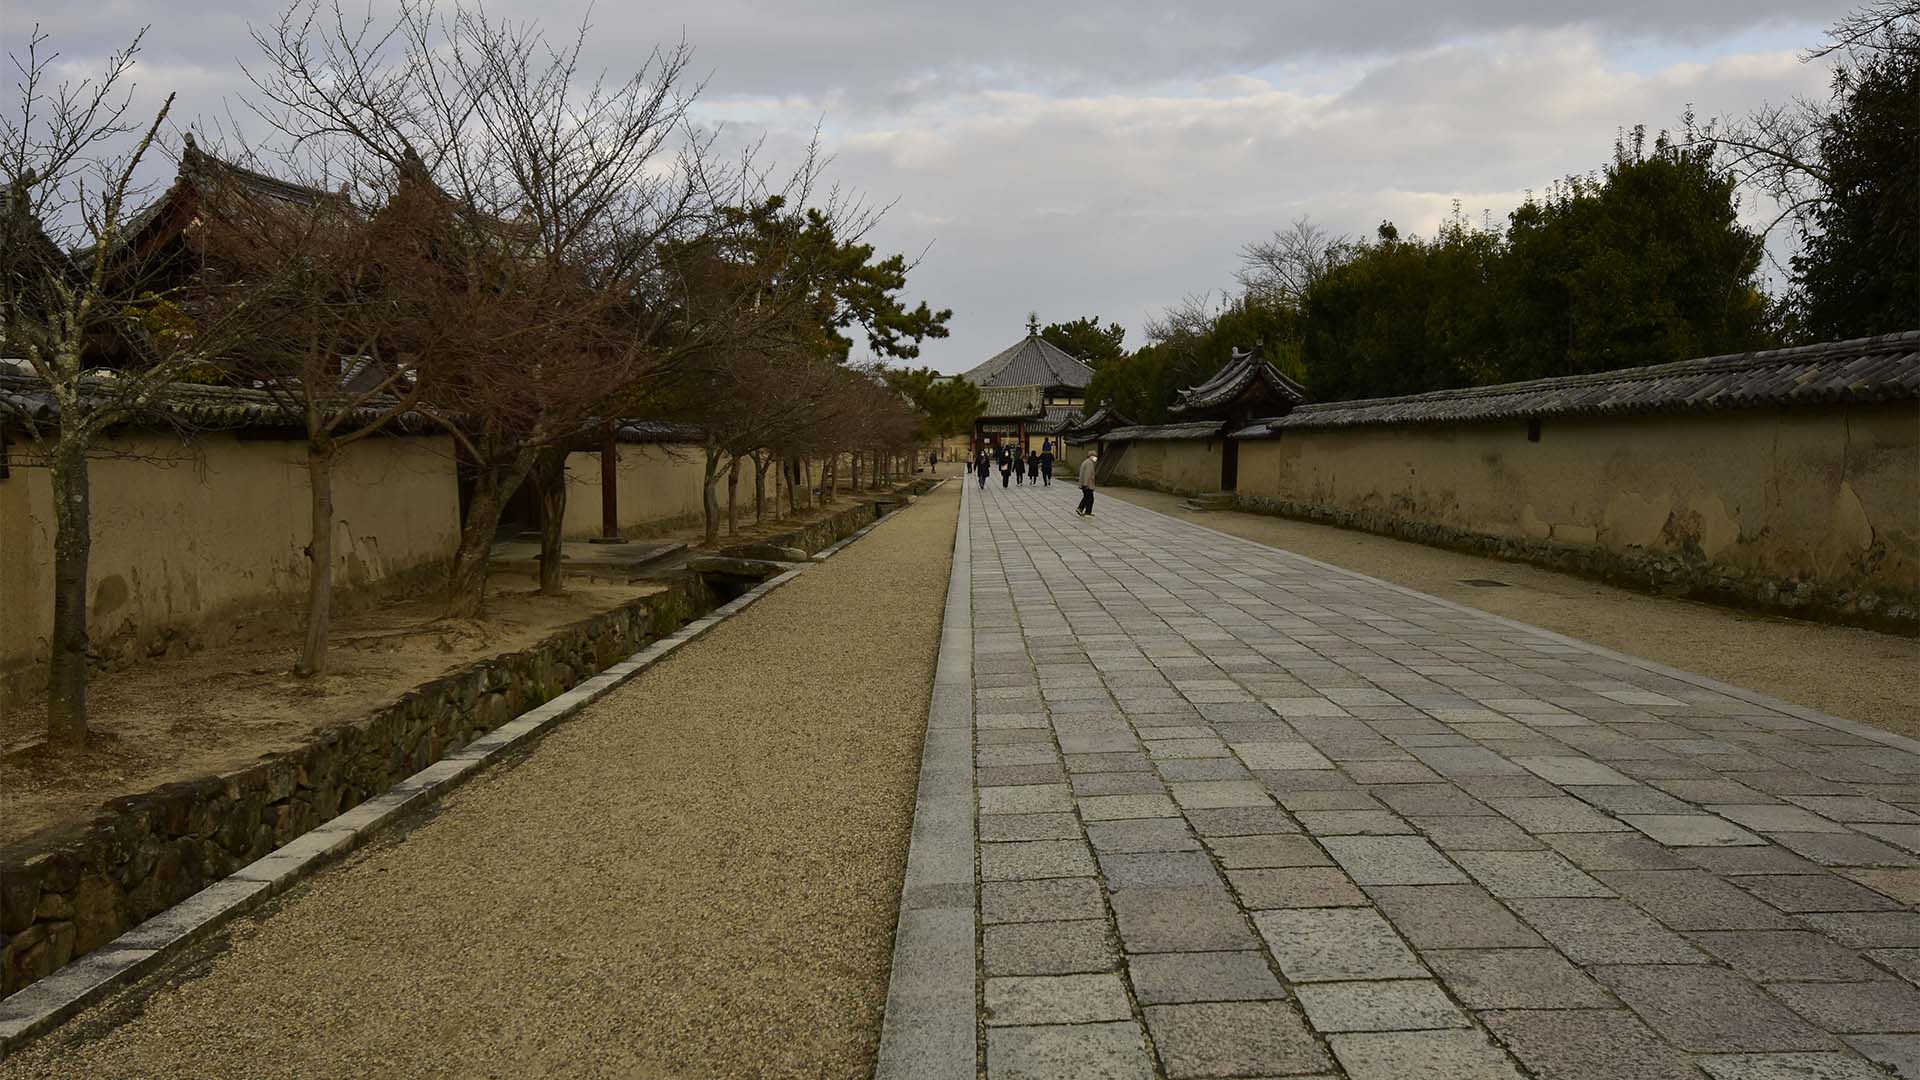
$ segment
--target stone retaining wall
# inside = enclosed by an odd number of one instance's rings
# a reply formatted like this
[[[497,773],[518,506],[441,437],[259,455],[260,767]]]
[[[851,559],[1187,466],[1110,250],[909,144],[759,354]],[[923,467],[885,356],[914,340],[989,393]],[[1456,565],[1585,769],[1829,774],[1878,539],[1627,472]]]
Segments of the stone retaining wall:
[[[112,800],[91,822],[49,828],[0,848],[0,997],[19,990],[430,764],[676,629],[713,605],[695,575],[681,574],[668,589],[568,626],[528,649],[480,661],[416,687],[362,720],[326,729],[300,749],[274,754],[242,769]],[[769,538],[769,542],[816,552],[876,520],[877,503],[860,500],[823,519]]]

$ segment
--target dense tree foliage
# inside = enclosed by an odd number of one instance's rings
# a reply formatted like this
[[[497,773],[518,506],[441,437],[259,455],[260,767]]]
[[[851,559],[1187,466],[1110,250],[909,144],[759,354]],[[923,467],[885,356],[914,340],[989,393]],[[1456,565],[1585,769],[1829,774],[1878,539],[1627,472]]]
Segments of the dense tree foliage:
[[[1840,338],[1920,327],[1920,101],[1920,43],[1910,28],[1890,35],[1886,47],[1868,52],[1836,73],[1832,110],[1818,128],[1818,152],[1823,171],[1822,198],[1812,207],[1801,250],[1792,261],[1797,286],[1799,331],[1813,339]]]
[[[1070,322],[1050,324],[1040,331],[1040,337],[1096,369],[1109,362],[1121,358],[1127,352],[1122,345],[1125,329],[1117,323],[1109,322],[1103,325],[1097,316],[1084,316]]]
[[[979,387],[965,380],[942,375],[933,369],[924,367],[913,369],[887,369],[884,376],[888,385],[911,400],[920,415],[920,434],[924,442],[969,433],[983,406]]]

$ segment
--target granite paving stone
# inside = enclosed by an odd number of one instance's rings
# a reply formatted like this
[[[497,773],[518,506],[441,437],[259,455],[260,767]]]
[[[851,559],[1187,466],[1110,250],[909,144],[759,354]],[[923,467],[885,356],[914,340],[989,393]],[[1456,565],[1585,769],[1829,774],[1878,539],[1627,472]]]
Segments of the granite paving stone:
[[[1553,945],[1575,962],[1584,965],[1609,964],[1679,964],[1706,963],[1708,958],[1682,938],[1624,900],[1541,898],[1510,901],[1514,910]]]
[[[1434,981],[1427,980],[1393,980],[1326,983],[1300,986],[1295,993],[1312,1027],[1322,1033],[1418,1030],[1470,1026],[1467,1018]]]
[[[1626,1010],[1578,1010],[1502,1011],[1479,1014],[1489,1030],[1535,1075],[1560,1080],[1700,1080],[1689,1055],[1667,1043]]]
[[[1377,906],[1407,940],[1420,949],[1529,947],[1545,945],[1542,938],[1478,885],[1456,885],[1372,887],[1366,890]]]
[[[1200,849],[1200,844],[1181,819],[1152,818],[1088,823],[1086,833],[1096,852],[1113,853],[1194,851]]]
[[[1210,836],[1205,843],[1222,866],[1228,869],[1242,869],[1325,866],[1331,863],[1322,849],[1310,839],[1299,835]]]
[[[1920,1080],[1920,755],[1806,713],[1107,499],[1097,519],[1074,519],[1065,489],[964,492],[973,653],[978,1062],[981,1076],[1321,1077],[1354,1080],[1640,1080],[1852,1080],[1904,1069]],[[945,899],[944,885],[910,890],[914,904]]]
[[[1278,869],[1248,869],[1227,871],[1227,876],[1242,905],[1250,910],[1285,908],[1308,908],[1368,905],[1368,898],[1339,869],[1331,867],[1298,867]]]
[[[1900,1033],[1920,1032],[1920,990],[1902,981],[1884,979],[1867,982],[1783,982],[1770,985],[1768,990],[1801,1015],[1830,1031],[1854,1034],[1883,1032]]]
[[[1750,875],[1739,878],[1739,886],[1773,907],[1785,912],[1843,912],[1899,909],[1901,905],[1884,894],[1833,874],[1815,875]]]
[[[1658,842],[1671,847],[1760,845],[1767,843],[1764,839],[1721,818],[1706,814],[1622,814],[1619,819]]]
[[[1103,1080],[1151,1080],[1156,1075],[1139,1024],[1130,1021],[1112,1023],[996,1028],[987,1032],[986,1071],[989,1080],[1068,1080],[1075,1077],[1099,1077]]]
[[[1837,1046],[1835,1038],[1796,1016],[1748,980],[1726,969],[1703,965],[1599,966],[1593,973],[1653,1029],[1681,1049],[1699,1053],[1823,1050]]]
[[[1224,888],[1125,889],[1111,894],[1110,902],[1122,942],[1128,952],[1159,952],[1244,950],[1257,944],[1243,914]]]
[[[1707,1055],[1696,1059],[1696,1063],[1714,1080],[1886,1080],[1887,1074],[1861,1058],[1842,1053],[1787,1053],[1778,1054]]]
[[[1093,857],[1086,844],[1080,841],[1055,840],[996,843],[982,843],[980,850],[980,874],[983,881],[1089,876],[1095,872]]]
[[[1477,1031],[1443,1030],[1343,1034],[1331,1036],[1328,1042],[1349,1080],[1519,1080],[1520,1075],[1509,1057]]]
[[[1609,1007],[1616,1004],[1615,999],[1557,952],[1548,948],[1512,948],[1508,949],[1439,949],[1422,952],[1425,960],[1461,1003],[1471,1009],[1528,1008],[1532,1009]]]
[[[1424,838],[1412,836],[1339,836],[1324,838],[1320,841],[1336,862],[1360,885],[1431,885],[1463,883],[1469,879],[1462,872]]]
[[[1803,930],[1785,931],[1735,931],[1703,932],[1690,935],[1691,941],[1749,978],[1764,982],[1796,980],[1855,981],[1885,977],[1856,951],[1841,946],[1819,933]]]
[[[1126,966],[1137,998],[1144,1005],[1198,1002],[1284,999],[1288,994],[1270,968],[1265,955],[1257,951],[1148,954],[1129,955]]]
[[[980,897],[983,923],[1043,922],[1104,919],[1105,905],[1099,881],[1090,877],[1058,878],[1030,881],[988,881],[982,883]]]
[[[983,932],[983,960],[985,972],[990,975],[1044,975],[1107,971],[1116,967],[1118,956],[1111,930],[1104,919],[1070,921],[1017,923],[986,926]]]
[[[1877,1034],[1847,1036],[1844,1041],[1856,1051],[1885,1067],[1901,1080],[1915,1080],[1920,1077],[1920,1035]]]
[[[1253,919],[1285,977],[1294,983],[1362,979],[1423,978],[1429,973],[1378,912],[1368,908],[1328,908],[1255,912]]]
[[[1504,898],[1581,897],[1609,897],[1615,894],[1604,885],[1554,852],[1462,851],[1453,854],[1453,859],[1496,896]]]
[[[984,983],[984,1022],[990,1026],[1068,1024],[1131,1020],[1131,1010],[1124,981],[1116,974],[1079,974],[1081,975],[990,977]]]
[[[1251,1076],[1305,1073],[1325,1069],[1330,1063],[1293,1007],[1282,1000],[1153,1005],[1142,1010],[1168,1078]]]

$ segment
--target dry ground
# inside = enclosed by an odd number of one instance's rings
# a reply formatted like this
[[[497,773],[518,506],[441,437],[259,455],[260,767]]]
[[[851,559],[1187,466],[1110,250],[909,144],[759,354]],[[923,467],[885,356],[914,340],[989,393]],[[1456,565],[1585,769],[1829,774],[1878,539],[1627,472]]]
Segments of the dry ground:
[[[1331,526],[1239,512],[1193,512],[1182,509],[1182,498],[1157,492],[1114,487],[1100,492],[1229,534],[1275,546],[1498,615],[1912,737],[1920,737],[1920,640],[1859,629],[1758,614],[1721,606],[1643,594],[1526,564],[1465,554]],[[1470,578],[1505,582],[1507,587],[1477,587],[1463,583]]]
[[[121,672],[94,674],[89,692],[93,726],[102,739],[82,755],[40,747],[45,708],[41,702],[0,707],[0,845],[57,822],[86,820],[111,798],[153,789],[161,784],[236,769],[264,754],[296,747],[314,730],[359,719],[419,684],[481,659],[526,648],[564,626],[659,590],[657,585],[571,580],[563,597],[540,596],[528,574],[495,571],[484,620],[441,619],[443,602],[438,595],[390,603],[342,619],[335,625],[329,677],[313,682],[289,673],[300,646],[298,636],[284,629],[245,627],[228,643],[180,657],[154,660]],[[845,508],[844,496],[832,506],[752,526],[750,497],[737,536],[722,536],[721,545],[756,540]],[[694,527],[660,531],[658,538],[699,544],[701,529]]]
[[[0,1065],[0,1077],[787,1076],[864,1076],[877,1047],[926,713],[940,631],[958,499],[949,484],[558,729],[522,761],[479,778],[408,835],[365,851],[234,926],[230,934]]]

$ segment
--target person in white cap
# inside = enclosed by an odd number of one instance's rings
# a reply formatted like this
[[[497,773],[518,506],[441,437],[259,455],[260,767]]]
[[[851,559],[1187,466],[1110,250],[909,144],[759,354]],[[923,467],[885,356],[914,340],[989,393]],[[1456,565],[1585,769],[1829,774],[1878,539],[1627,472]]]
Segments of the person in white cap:
[[[1093,509],[1096,464],[1098,460],[1098,454],[1090,451],[1079,468],[1079,482],[1082,492],[1082,497],[1076,512],[1082,516],[1092,516]]]

